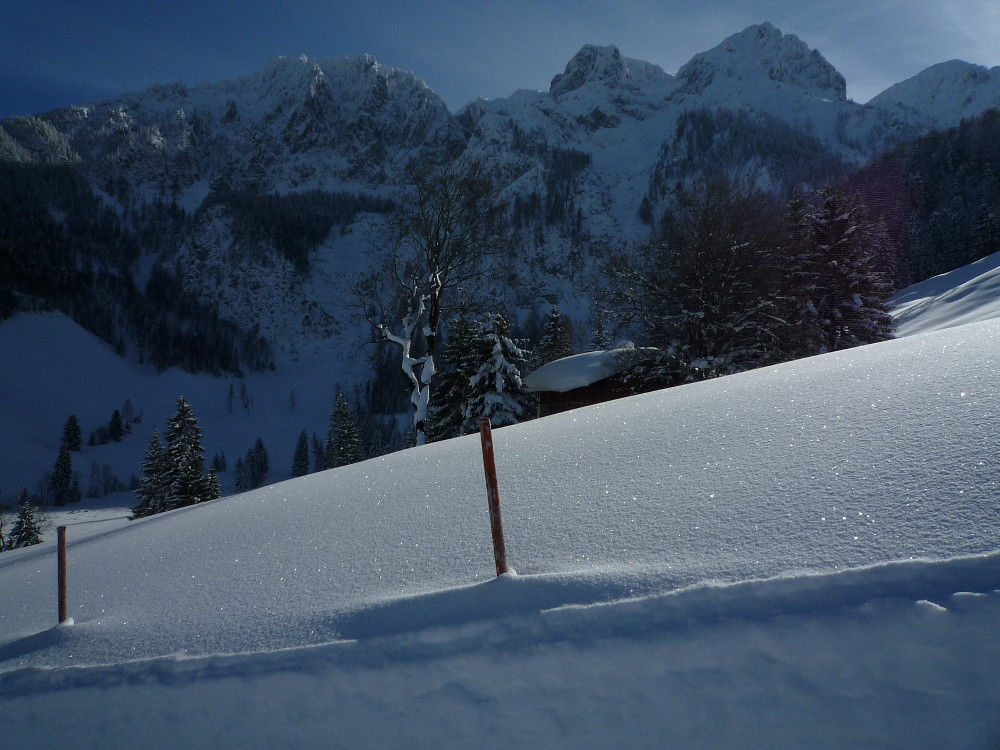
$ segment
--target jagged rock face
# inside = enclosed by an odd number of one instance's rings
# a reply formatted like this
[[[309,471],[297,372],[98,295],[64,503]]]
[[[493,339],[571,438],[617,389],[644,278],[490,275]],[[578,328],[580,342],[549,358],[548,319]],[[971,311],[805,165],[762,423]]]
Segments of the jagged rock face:
[[[632,76],[627,63],[616,46],[600,47],[586,44],[567,65],[564,72],[554,77],[550,85],[550,94],[557,99],[589,82],[597,82],[609,86],[624,86],[630,84]]]
[[[398,177],[408,161],[417,158],[441,159],[463,149],[467,135],[441,99],[413,74],[379,64],[369,55],[316,62],[305,58],[277,58],[260,71],[233,81],[189,87],[178,84],[159,86],[86,107],[58,110],[41,117],[83,156],[83,160],[104,182],[122,179],[138,184],[180,183],[182,191],[199,181],[224,179],[261,189],[274,189],[278,186],[322,187],[324,183],[348,180],[378,184]]]
[[[793,35],[783,33],[767,22],[747,29],[728,38],[714,49],[697,55],[678,71],[677,78],[684,91],[691,94],[703,92],[715,79],[762,79],[798,87],[807,92],[838,100],[846,100],[846,82],[842,75],[816,50],[810,50],[805,43]]]

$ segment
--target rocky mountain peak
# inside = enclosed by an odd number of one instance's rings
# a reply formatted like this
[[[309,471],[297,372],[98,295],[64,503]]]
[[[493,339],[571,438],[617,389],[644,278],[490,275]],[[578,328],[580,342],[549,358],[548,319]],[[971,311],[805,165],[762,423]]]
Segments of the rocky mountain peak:
[[[835,100],[846,100],[846,83],[844,78],[817,50],[811,49],[796,36],[783,33],[768,22],[758,25],[753,25],[729,37],[713,49],[695,56],[678,71],[677,77],[680,85],[686,93],[701,93],[714,81],[725,79],[746,81],[761,80],[800,87],[810,93]]]
[[[959,60],[952,60],[931,66],[911,78],[894,85],[872,99],[868,104],[883,109],[912,109],[931,119],[934,127],[948,127],[952,122],[961,118],[980,115],[988,109],[1000,107],[1000,66],[989,68]]]
[[[550,93],[557,98],[574,90],[589,82],[597,82],[612,86],[628,84],[633,79],[628,64],[616,46],[599,46],[587,44],[568,63],[563,73],[555,76],[550,85]]]

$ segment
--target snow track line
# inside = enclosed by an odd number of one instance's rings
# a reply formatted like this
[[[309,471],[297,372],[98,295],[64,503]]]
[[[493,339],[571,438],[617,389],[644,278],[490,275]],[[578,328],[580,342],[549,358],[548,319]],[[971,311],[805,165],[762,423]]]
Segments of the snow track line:
[[[921,560],[894,562],[830,573],[811,574],[725,584],[705,583],[670,592],[629,599],[557,604],[549,576],[505,576],[490,582],[390,602],[331,619],[330,625],[343,632],[358,631],[355,638],[249,654],[174,655],[114,664],[52,668],[32,666],[0,673],[0,698],[84,687],[115,687],[150,684],[181,685],[206,679],[249,678],[286,671],[317,674],[336,668],[376,668],[388,662],[415,663],[482,651],[510,653],[566,641],[585,646],[616,638],[663,638],[692,626],[804,617],[834,610],[862,612],[884,601],[923,603],[940,610],[962,609],[964,598],[995,595],[1000,589],[1000,551],[987,555],[935,561]],[[58,638],[86,638],[86,628],[78,625],[68,628],[55,627],[0,648],[0,661],[45,645]],[[504,591],[500,599],[525,601],[518,612],[484,612],[476,606],[481,591],[493,596],[498,588]],[[421,607],[431,612],[414,628],[376,629],[373,624],[401,618]],[[606,589],[596,581],[593,593]]]

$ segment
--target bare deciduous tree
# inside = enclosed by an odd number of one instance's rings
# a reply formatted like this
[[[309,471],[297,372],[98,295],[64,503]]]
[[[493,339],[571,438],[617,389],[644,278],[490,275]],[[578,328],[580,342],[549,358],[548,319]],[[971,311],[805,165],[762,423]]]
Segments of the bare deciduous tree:
[[[384,263],[374,272],[358,280],[354,288],[356,300],[379,338],[400,347],[402,370],[412,385],[411,400],[417,445],[425,443],[425,424],[435,370],[434,359],[442,316],[449,308],[450,299],[456,291],[489,274],[493,258],[506,250],[506,240],[495,183],[482,161],[456,162],[440,167],[416,166],[410,170],[408,188],[393,221],[394,244]]]

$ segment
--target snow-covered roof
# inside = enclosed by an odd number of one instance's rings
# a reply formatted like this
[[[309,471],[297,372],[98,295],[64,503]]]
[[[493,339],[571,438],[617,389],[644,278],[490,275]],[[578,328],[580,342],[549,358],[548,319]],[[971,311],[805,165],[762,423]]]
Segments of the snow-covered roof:
[[[604,350],[584,353],[563,358],[544,365],[523,378],[524,385],[531,391],[565,392],[590,385],[618,373],[623,369],[618,356],[621,350]]]

